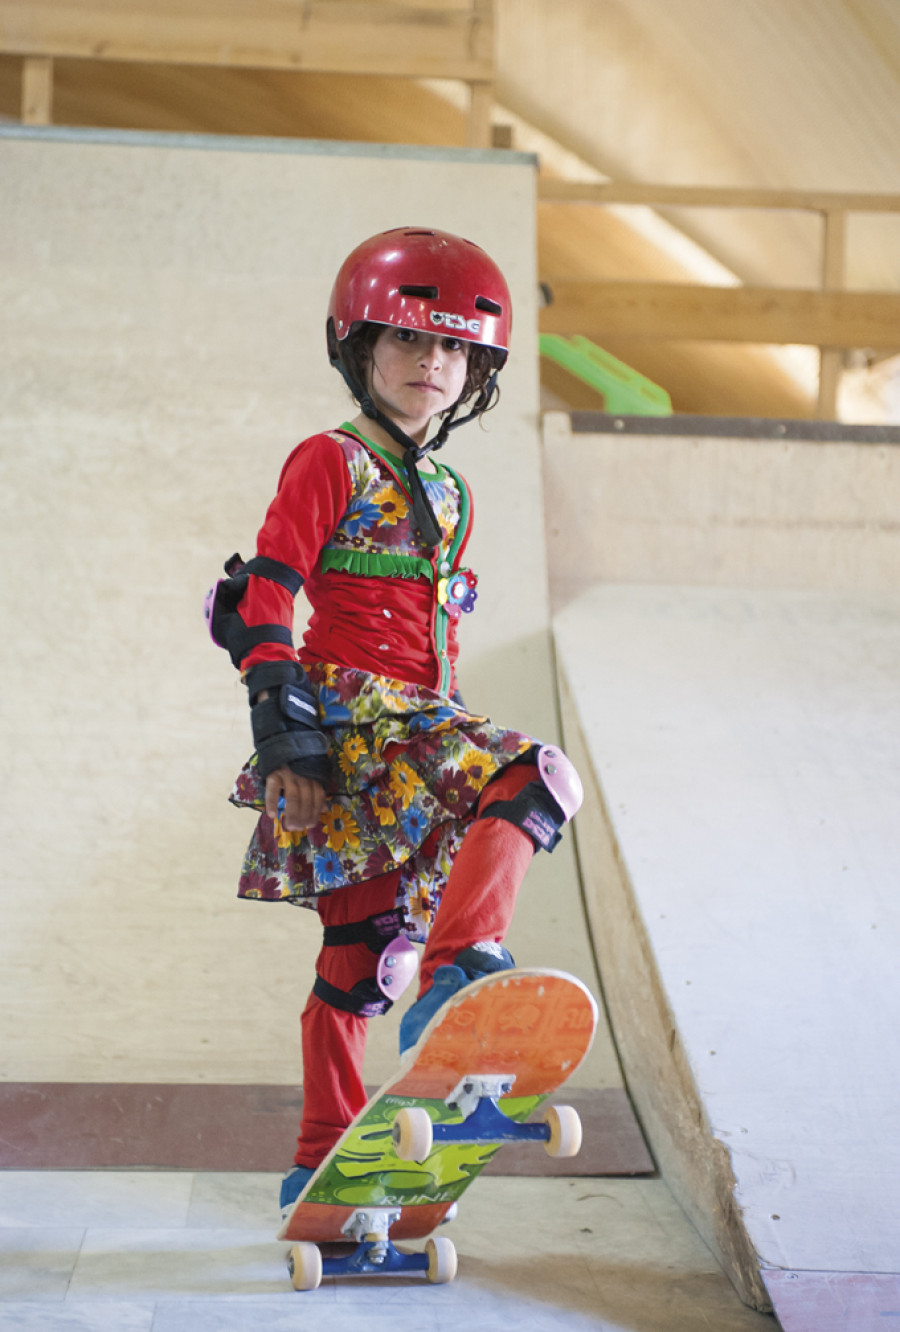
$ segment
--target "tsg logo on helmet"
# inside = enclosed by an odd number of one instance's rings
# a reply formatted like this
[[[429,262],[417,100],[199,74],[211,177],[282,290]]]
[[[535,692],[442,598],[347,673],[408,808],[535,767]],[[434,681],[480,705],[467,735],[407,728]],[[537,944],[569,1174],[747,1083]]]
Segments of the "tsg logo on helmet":
[[[446,312],[430,311],[430,320],[434,325],[441,326],[453,331],[468,332],[477,336],[481,330],[481,321],[476,319],[467,320],[461,315]]]

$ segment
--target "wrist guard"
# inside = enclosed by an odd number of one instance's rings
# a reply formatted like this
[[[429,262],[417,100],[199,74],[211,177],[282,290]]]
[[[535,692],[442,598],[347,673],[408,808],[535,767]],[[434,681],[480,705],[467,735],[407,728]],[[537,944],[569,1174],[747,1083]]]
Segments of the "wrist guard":
[[[317,701],[303,668],[297,662],[273,662],[254,666],[245,675],[251,705],[251,726],[258,759],[258,773],[264,779],[279,767],[286,766],[298,775],[326,784],[330,776],[329,741],[320,728]],[[258,695],[269,690],[267,699],[259,700]]]

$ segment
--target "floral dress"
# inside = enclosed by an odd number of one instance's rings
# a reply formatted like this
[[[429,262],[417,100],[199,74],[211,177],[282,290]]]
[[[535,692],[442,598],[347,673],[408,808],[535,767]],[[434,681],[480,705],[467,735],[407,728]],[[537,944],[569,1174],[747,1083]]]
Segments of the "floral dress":
[[[423,479],[443,537],[433,553],[423,543],[412,518],[411,502],[396,461],[353,434],[334,432],[348,469],[350,499],[308,577],[306,589],[315,609],[328,611],[329,574],[366,581],[387,579],[396,595],[415,586],[419,606],[427,584],[431,618],[430,637],[438,675],[434,687],[301,654],[319,703],[321,727],[330,739],[332,776],[326,808],[316,826],[292,833],[264,813],[264,786],[256,771],[256,755],[241,770],[231,796],[233,803],[262,811],[244,861],[239,888],[240,897],[314,906],[317,896],[399,870],[398,905],[404,909],[407,932],[424,941],[454,859],[482,789],[503,767],[530,752],[536,741],[469,712],[447,689],[452,681],[447,645],[451,623],[474,606],[476,578],[459,564],[469,527],[468,490],[460,477],[445,466]]]

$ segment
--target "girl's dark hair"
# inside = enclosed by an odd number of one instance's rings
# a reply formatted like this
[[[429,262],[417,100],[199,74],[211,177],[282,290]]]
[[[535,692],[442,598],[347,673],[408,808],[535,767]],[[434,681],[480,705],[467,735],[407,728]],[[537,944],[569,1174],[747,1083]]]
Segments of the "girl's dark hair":
[[[471,405],[471,409],[480,415],[497,404],[500,394],[498,385],[489,388],[489,382],[494,369],[494,362],[491,348],[475,343],[467,343],[469,348],[466,379],[459,400],[459,406]],[[366,367],[371,360],[374,346],[383,329],[391,326],[367,322],[363,322],[353,326],[343,345],[343,357],[352,379],[363,386],[366,382]]]

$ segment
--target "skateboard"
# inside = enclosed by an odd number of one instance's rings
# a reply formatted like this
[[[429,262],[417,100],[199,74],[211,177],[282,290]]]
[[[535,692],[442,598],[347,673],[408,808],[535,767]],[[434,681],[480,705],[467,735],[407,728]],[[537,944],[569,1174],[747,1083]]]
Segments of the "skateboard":
[[[568,974],[547,969],[514,969],[491,974],[459,991],[435,1014],[417,1042],[403,1057],[397,1073],[372,1097],[313,1175],[277,1237],[292,1242],[287,1262],[295,1290],[315,1290],[324,1275],[362,1275],[418,1272],[434,1283],[450,1282],[456,1274],[456,1250],[448,1238],[430,1238],[423,1252],[400,1251],[394,1241],[425,1238],[454,1214],[456,1202],[506,1141],[534,1141],[555,1156],[575,1156],[581,1146],[581,1123],[572,1107],[542,1104],[579,1068],[591,1045],[597,1021],[597,1005],[584,984]]]

